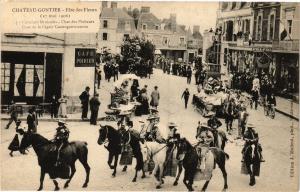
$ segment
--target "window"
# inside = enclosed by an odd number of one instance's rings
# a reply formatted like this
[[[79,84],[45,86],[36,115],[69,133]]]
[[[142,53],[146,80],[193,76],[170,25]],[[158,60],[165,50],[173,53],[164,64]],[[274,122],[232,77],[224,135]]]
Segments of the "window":
[[[159,26],[157,24],[155,27],[155,30],[159,30]]]
[[[1,91],[9,91],[10,79],[10,63],[1,63]]]
[[[292,20],[287,20],[288,33],[291,34],[292,32]]]
[[[105,20],[103,22],[103,28],[107,28],[108,26],[108,22],[109,21]]]
[[[129,34],[124,34],[124,39],[125,41],[129,39]]]
[[[147,25],[145,24],[143,24],[142,27],[143,30],[146,30],[147,29]]]
[[[256,36],[256,40],[261,40],[262,25],[262,17],[260,14],[257,18],[257,25]]]
[[[103,42],[104,41],[108,40],[108,34],[107,33],[103,33],[103,37],[102,35]]]
[[[273,40],[274,36],[274,32],[275,26],[274,28],[275,22],[275,15],[273,14],[272,13],[269,17],[269,21],[268,36],[268,40]]]
[[[180,45],[184,45],[184,38],[182,36],[180,39]]]
[[[125,31],[130,31],[131,27],[130,28],[130,23],[131,22],[127,21],[125,23]]]
[[[163,37],[163,44],[166,45],[168,44],[168,38],[167,37]]]

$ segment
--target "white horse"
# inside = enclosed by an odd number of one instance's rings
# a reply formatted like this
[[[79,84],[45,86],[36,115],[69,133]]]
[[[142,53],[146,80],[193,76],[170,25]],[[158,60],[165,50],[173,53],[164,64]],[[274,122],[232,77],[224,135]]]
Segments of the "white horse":
[[[166,158],[167,146],[166,144],[162,144],[155,142],[145,142],[143,148],[147,150],[142,150],[143,152],[144,159],[150,159],[152,156],[153,162],[154,160],[155,166],[153,172],[158,182],[158,183],[156,186],[157,189],[161,188],[162,183],[163,185],[163,180],[162,180],[164,169],[164,165]],[[156,175],[156,174],[159,169],[159,175]]]

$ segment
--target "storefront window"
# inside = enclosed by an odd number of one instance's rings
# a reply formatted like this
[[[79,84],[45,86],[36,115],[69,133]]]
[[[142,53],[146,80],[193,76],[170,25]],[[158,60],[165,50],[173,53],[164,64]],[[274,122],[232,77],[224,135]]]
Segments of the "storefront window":
[[[43,96],[44,88],[44,81],[43,77],[44,71],[44,67],[43,65],[23,64],[15,64],[15,75],[14,88],[14,92],[15,96],[25,96],[30,97],[34,96],[37,97],[41,97]]]
[[[10,79],[10,63],[1,63],[1,91],[9,91]]]

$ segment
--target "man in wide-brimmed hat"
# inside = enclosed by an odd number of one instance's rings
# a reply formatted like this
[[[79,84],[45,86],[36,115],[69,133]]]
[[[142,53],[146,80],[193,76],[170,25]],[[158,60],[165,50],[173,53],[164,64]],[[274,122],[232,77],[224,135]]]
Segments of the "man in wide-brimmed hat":
[[[261,162],[265,162],[262,155],[262,147],[260,143],[259,142],[259,138],[258,134],[255,130],[255,128],[254,124],[250,122],[250,123],[247,124],[247,130],[245,132],[243,136],[243,140],[245,141],[244,147],[242,151],[243,156],[243,160],[242,161],[244,160],[244,153],[246,149],[248,146],[253,144],[255,145],[255,149],[253,150],[257,150],[257,151],[260,156],[260,160]]]
[[[145,139],[150,141],[155,140],[159,140],[161,139],[161,135],[160,133],[157,125],[159,121],[159,116],[151,114],[152,115],[149,115],[147,119],[149,122],[148,126],[146,127],[145,134]]]

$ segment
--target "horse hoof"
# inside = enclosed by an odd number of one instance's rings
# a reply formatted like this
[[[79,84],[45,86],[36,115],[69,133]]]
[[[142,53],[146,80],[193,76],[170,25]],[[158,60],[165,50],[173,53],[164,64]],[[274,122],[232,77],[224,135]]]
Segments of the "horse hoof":
[[[132,182],[136,182],[136,178],[135,177],[132,181]]]
[[[39,191],[40,191],[44,188],[41,187],[36,190]]]
[[[161,189],[161,186],[156,186],[156,189]]]
[[[162,184],[164,184],[164,180],[162,178],[161,180]]]
[[[126,172],[127,170],[127,168],[123,168],[122,172]]]
[[[143,179],[147,177],[144,175],[141,176],[142,180]]]
[[[59,187],[55,187],[54,191],[59,191],[61,189]]]
[[[176,180],[173,184],[173,186],[177,186],[178,184],[178,182]]]
[[[152,173],[152,171],[150,171],[149,174],[150,176]]]
[[[64,186],[65,189],[68,188],[69,185],[66,183]]]
[[[85,183],[86,184],[83,184],[82,188],[85,188],[89,185]]]
[[[117,175],[114,173],[113,172],[112,177],[115,177]]]
[[[114,169],[114,166],[110,165],[109,164],[110,169]]]

